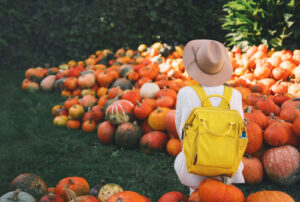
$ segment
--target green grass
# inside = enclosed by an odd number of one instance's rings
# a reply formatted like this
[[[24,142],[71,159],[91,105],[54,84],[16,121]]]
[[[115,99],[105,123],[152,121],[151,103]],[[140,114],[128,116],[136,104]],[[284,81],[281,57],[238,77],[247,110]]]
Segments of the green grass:
[[[145,154],[138,149],[134,150],[122,150],[113,145],[105,146],[100,143],[97,138],[96,133],[84,133],[79,130],[75,131],[64,128],[57,128],[52,124],[51,108],[55,105],[64,101],[58,92],[45,92],[29,93],[21,91],[21,83],[24,77],[24,71],[16,71],[0,70],[0,77],[1,102],[0,109],[0,163],[0,196],[8,191],[8,186],[13,179],[20,174],[29,172],[34,173],[40,176],[52,187],[62,178],[70,176],[80,176],[85,178],[89,183],[91,187],[99,183],[104,180],[107,183],[116,183],[125,189],[135,191],[150,198],[155,202],[165,193],[171,191],[176,190],[188,195],[189,189],[180,183],[174,171],[173,167],[174,159],[165,153],[157,153],[153,155],[149,155]],[[281,187],[273,184],[264,179],[264,183],[258,186],[240,185],[236,185],[242,190],[246,196],[253,192],[260,190],[281,190],[291,195],[296,201],[300,201],[300,192],[299,187],[300,183],[289,187]]]

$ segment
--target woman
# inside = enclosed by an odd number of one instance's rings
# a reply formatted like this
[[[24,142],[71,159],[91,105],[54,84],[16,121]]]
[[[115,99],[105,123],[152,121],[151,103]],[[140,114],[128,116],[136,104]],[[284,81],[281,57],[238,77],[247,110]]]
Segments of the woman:
[[[210,95],[214,94],[223,95],[225,82],[231,78],[233,70],[229,56],[224,45],[219,42],[212,40],[193,40],[188,42],[184,49],[183,56],[183,62],[186,70],[190,77],[199,83],[204,89],[206,94]],[[201,106],[201,101],[196,92],[191,87],[187,86],[178,91],[176,107],[176,114],[175,118],[176,128],[182,142],[182,131],[184,124],[193,108]],[[181,183],[189,187],[190,187],[190,194],[197,188],[202,180],[206,178],[205,176],[201,176],[190,173],[187,170],[185,155],[183,149],[175,159],[174,167],[179,179]],[[230,108],[238,111],[243,119],[244,119],[241,94],[237,90],[233,89],[233,90],[230,102]],[[245,183],[242,173],[243,167],[243,163],[241,162],[237,171],[229,181],[233,183]],[[221,102],[220,97],[211,97],[209,100],[213,106],[219,106]],[[220,176],[215,178],[220,179]]]

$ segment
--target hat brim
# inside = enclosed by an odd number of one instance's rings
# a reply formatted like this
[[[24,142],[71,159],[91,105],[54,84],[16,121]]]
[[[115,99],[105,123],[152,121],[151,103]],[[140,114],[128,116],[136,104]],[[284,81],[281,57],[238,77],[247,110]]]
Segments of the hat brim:
[[[208,74],[202,71],[201,70],[198,66],[196,62],[196,55],[198,50],[203,43],[206,43],[211,40],[191,40],[185,47],[183,53],[183,62],[186,70],[189,76],[197,82],[202,85],[209,86],[215,86],[220,85],[225,83],[231,78],[233,71],[232,65],[228,54],[226,50],[224,50],[224,61],[222,69],[217,73],[215,74]]]

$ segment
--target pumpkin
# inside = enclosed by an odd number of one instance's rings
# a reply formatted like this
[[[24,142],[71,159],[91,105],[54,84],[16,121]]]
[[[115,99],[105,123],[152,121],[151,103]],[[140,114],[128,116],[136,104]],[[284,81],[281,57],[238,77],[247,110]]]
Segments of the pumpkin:
[[[153,153],[157,151],[162,151],[165,149],[168,138],[168,136],[164,133],[160,131],[152,131],[144,135],[143,136],[140,140],[140,147],[142,151],[149,154]]]
[[[141,119],[142,120],[147,118],[148,116],[152,111],[152,106],[145,102],[141,103],[138,101],[137,100],[137,105],[135,106],[134,107],[133,111],[134,115],[137,119]]]
[[[136,103],[141,101],[141,98],[139,90],[131,90],[124,92],[124,93],[121,98],[122,99],[127,100],[134,104],[134,105],[138,104]]]
[[[50,75],[46,77],[41,81],[40,85],[41,89],[45,91],[49,91],[53,90],[55,80],[55,76],[54,75]]]
[[[299,116],[300,116],[300,104],[296,106],[287,106],[281,109],[279,116],[280,118],[284,120],[292,123],[295,119],[296,118]]]
[[[251,194],[247,197],[246,202],[295,202],[295,201],[291,196],[284,192],[280,191],[276,191],[262,190],[264,191],[259,191]]]
[[[87,95],[96,96],[96,89],[93,89],[92,88],[90,89],[82,89],[80,93],[80,97],[81,96],[83,97]],[[96,88],[98,87],[94,85],[95,87]]]
[[[273,114],[278,115],[280,112],[280,107],[274,103],[274,101],[269,97],[265,95],[262,99],[258,100],[255,105],[256,108],[260,110],[266,115],[270,115],[271,113],[275,113]]]
[[[121,88],[122,90],[131,89],[133,88],[133,85],[130,80],[129,80],[125,78],[119,78],[113,83],[112,87],[117,87],[117,86]]]
[[[246,102],[247,98],[250,94],[252,94],[251,90],[245,87],[244,87],[238,86],[240,87],[235,87],[235,89],[239,91],[242,97],[242,101],[245,102]]]
[[[254,185],[261,184],[261,183],[263,179],[263,166],[261,162],[258,158],[249,156],[241,158],[244,165],[244,168],[242,172],[245,182],[248,184]]]
[[[106,94],[108,90],[106,87],[100,87],[99,89],[98,87],[96,94],[98,98],[99,98],[104,95],[106,95]]]
[[[258,151],[262,146],[263,142],[263,135],[262,130],[259,125],[252,121],[247,121],[247,125],[246,126],[248,141],[246,149],[246,153],[251,155]]]
[[[173,106],[175,103],[174,99],[170,96],[162,96],[158,98],[157,98],[155,102],[155,107],[162,107],[169,108],[173,108]]]
[[[84,178],[80,177],[67,177],[62,179],[57,183],[57,184],[55,188],[55,193],[60,195],[65,199],[63,200],[68,200],[68,197],[66,193],[66,189],[72,190],[77,196],[79,196],[84,195],[89,193],[89,185],[87,181]]]
[[[166,145],[166,149],[168,154],[174,157],[175,157],[181,152],[182,148],[182,142],[177,138],[172,138],[170,139],[169,139]]]
[[[229,185],[225,184],[218,180],[211,178],[206,178],[199,184],[198,191],[200,199],[200,201],[207,202],[223,202],[225,198],[227,200],[225,201],[244,202],[245,198],[243,192],[239,189],[233,185]]]
[[[286,108],[284,107],[293,106],[295,107],[300,104],[300,98],[299,97],[295,97],[295,98],[288,100],[282,103],[281,108],[282,109]]]
[[[91,120],[87,120],[83,122],[82,127],[81,127],[84,132],[88,132],[88,133],[96,131],[97,126],[94,120],[90,119]]]
[[[97,136],[100,142],[104,144],[109,144],[113,141],[114,137],[115,127],[111,122],[107,121],[102,121],[98,126],[97,132]]]
[[[29,173],[25,173],[17,176],[17,177],[13,179],[9,186],[9,191],[13,191],[17,189],[21,189],[22,191],[26,192],[31,195],[35,198],[39,198],[45,194],[46,194],[47,190],[47,186],[45,182],[42,178],[35,174]]]
[[[108,198],[115,194],[120,192],[124,191],[122,187],[117,184],[113,183],[111,183],[104,185],[100,190],[98,196],[98,200],[99,198],[100,202],[107,202]]]
[[[101,123],[99,122],[103,121],[105,115],[103,111],[103,107],[99,105],[95,105],[97,106],[93,106],[91,110],[92,118],[96,123]]]
[[[265,129],[268,125],[268,120],[266,116],[262,111],[253,109],[253,107],[249,106],[247,106],[244,112],[244,118],[248,123],[248,121],[252,121],[256,123],[263,129]]]
[[[64,107],[67,111],[68,109],[77,104],[79,104],[79,100],[76,98],[68,98],[64,103]]]
[[[141,78],[142,77],[147,77],[152,80],[154,80],[158,74],[159,72],[159,71],[155,66],[154,67],[155,63],[152,63],[152,67],[151,65],[147,66],[141,67],[138,72]]]
[[[125,65],[122,65],[120,69],[120,73],[119,73],[121,77],[126,77],[129,73],[134,71],[132,65],[128,64],[123,64]]]
[[[89,110],[88,112],[85,112],[81,120],[83,122],[84,122],[88,120],[92,120],[92,114]]]
[[[111,99],[116,98],[114,97],[118,98],[122,96],[123,95],[123,91],[124,90],[120,89],[120,87],[113,87],[109,89],[108,92],[108,97]]]
[[[284,145],[286,146],[274,147],[269,149],[264,153],[262,161],[264,166],[265,172],[269,179],[273,182],[280,185],[286,185],[286,186],[295,184],[299,179],[300,177],[299,171],[300,167],[300,154],[298,150],[294,147],[289,145]]]
[[[133,148],[137,147],[140,140],[143,134],[143,131],[139,125],[135,122],[134,123],[126,122],[128,123],[124,123],[118,126],[116,130],[114,140],[115,140],[115,144],[118,146],[130,149]]]
[[[131,120],[133,115],[132,113],[134,105],[130,102],[126,100],[117,100],[115,101],[114,101],[106,108],[105,113],[105,118],[112,123],[116,125],[121,124],[127,122]]]
[[[177,202],[188,202],[188,198],[182,193],[177,191],[171,191],[164,194],[164,195],[159,198],[158,202],[170,202],[168,201]]]
[[[75,77],[69,77],[65,79],[64,84],[65,88],[69,90],[75,90],[77,88],[78,84],[78,79]]]
[[[135,192],[131,191],[122,191],[110,196],[107,200],[107,202],[147,202],[146,198],[143,196]]]
[[[114,80],[115,79],[112,73],[111,73],[106,70],[104,70],[104,71],[98,74],[96,79],[99,85],[103,87],[106,87],[111,84]]]
[[[94,196],[88,195],[82,195],[84,196],[79,196],[75,198],[77,199],[73,199],[68,202],[99,202],[98,198]]]
[[[156,98],[156,94],[160,89],[160,87],[155,83],[145,83],[141,86],[140,91],[141,98]]]
[[[264,132],[264,139],[269,145],[276,146],[281,146],[286,144],[288,140],[289,136],[288,132],[289,132],[283,125],[281,122],[274,122],[269,125],[268,126]]]
[[[61,78],[57,80],[54,82],[54,89],[60,91],[62,91],[65,87],[64,83],[66,79],[67,78]]]
[[[22,85],[22,89],[25,90],[30,93],[33,93],[39,90],[40,87],[38,83],[30,81],[31,80],[26,79],[24,81],[23,79]]]
[[[135,82],[139,79],[139,74],[135,72],[129,72],[127,76],[127,77],[130,81]]]
[[[84,71],[86,72],[82,72],[80,76],[78,78],[78,84],[80,88],[87,88],[92,87],[95,83],[96,79],[94,73],[90,71]]]
[[[165,118],[167,119],[165,119],[166,127],[167,131],[171,133],[173,137],[178,138],[178,135],[175,123],[175,119],[176,111],[177,110],[173,109],[168,112],[167,113]]]
[[[50,193],[45,195],[41,198],[40,198],[39,202],[65,202],[65,201],[60,195],[52,193]]]
[[[43,72],[43,70],[36,68],[30,68],[26,70],[25,73],[25,77],[30,80],[34,82],[40,82],[46,74],[47,73]]]
[[[85,112],[85,111],[82,105],[77,104],[75,105],[74,105],[70,108],[69,108],[68,112],[70,117],[73,119],[77,119],[77,120],[81,119],[81,118]]]
[[[79,120],[75,120],[69,119],[66,124],[66,127],[72,129],[79,129],[81,126],[81,122]]]
[[[29,194],[20,190],[21,189],[17,189],[17,190],[9,192],[5,194],[0,197],[0,202],[6,202],[10,201],[17,202],[36,202],[35,198]]]
[[[158,107],[157,109],[153,110],[150,114],[148,118],[148,123],[150,127],[154,130],[166,130],[167,126],[166,125],[166,117],[167,113],[171,110],[170,108],[162,107]]]
[[[53,120],[53,124],[56,126],[61,127],[65,127],[67,123],[68,119],[69,118],[65,115],[60,115],[56,116]]]
[[[199,196],[198,189],[196,189],[196,190],[192,192],[188,199],[189,202],[200,202],[200,197]]]
[[[91,107],[97,103],[97,100],[95,96],[90,95],[86,95],[79,100],[79,104],[83,106],[83,107],[87,109],[87,108]]]
[[[283,103],[288,100],[289,100],[293,99],[289,96],[283,93],[279,93],[275,95],[274,94],[273,100],[277,105],[281,106],[282,104]]]
[[[261,100],[262,95],[261,97],[261,94],[257,93],[252,93],[248,95],[245,102],[246,102],[246,104],[253,106],[255,106],[255,104],[260,98]]]

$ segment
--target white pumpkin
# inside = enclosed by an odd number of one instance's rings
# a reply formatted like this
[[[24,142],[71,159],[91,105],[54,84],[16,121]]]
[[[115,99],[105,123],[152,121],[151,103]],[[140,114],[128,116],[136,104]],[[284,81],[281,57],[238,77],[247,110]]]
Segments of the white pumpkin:
[[[50,91],[52,90],[54,86],[55,78],[57,76],[53,75],[50,75],[46,77],[41,81],[40,86],[42,90],[46,91]]]
[[[141,86],[140,91],[140,96],[143,98],[154,98],[156,97],[156,93],[160,90],[159,86],[155,83],[145,83]]]
[[[17,190],[9,192],[5,194],[0,197],[0,202],[7,202],[11,201],[16,202],[36,202],[35,198],[29,194],[25,192],[23,192],[19,189],[17,189]]]

